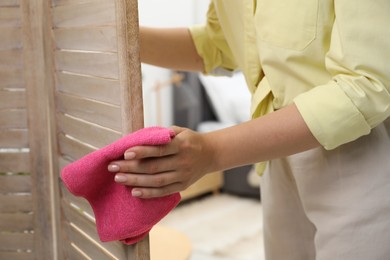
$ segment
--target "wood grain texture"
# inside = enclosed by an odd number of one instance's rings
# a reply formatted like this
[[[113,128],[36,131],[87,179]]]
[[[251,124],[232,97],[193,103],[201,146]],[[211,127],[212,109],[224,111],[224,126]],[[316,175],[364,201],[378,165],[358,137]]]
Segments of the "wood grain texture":
[[[144,121],[142,91],[142,83],[141,66],[139,52],[140,48],[139,41],[138,0],[116,0],[116,15],[118,51],[119,74],[121,89],[122,105],[121,109],[122,119],[122,130],[124,134],[137,130],[144,127]],[[134,245],[127,248],[127,259],[136,260],[146,260],[150,259],[149,235],[140,241]]]
[[[63,195],[62,199],[62,203],[61,201],[63,207],[71,207],[71,204],[76,207],[77,207],[90,216],[94,219],[94,215],[93,210],[88,201],[84,198],[72,195],[65,187],[62,182],[61,184],[61,191]],[[66,214],[66,209],[64,209],[64,214]],[[85,215],[81,217],[85,218]]]
[[[23,153],[5,152],[1,152],[0,155],[0,172],[23,173],[29,173],[30,171],[30,154],[28,153]]]
[[[117,52],[116,31],[114,26],[102,26],[100,27],[89,27],[67,28],[59,28],[54,30],[55,41],[57,49],[80,50],[94,51],[111,52]]]
[[[0,251],[0,259],[4,259],[21,260],[33,260],[35,256],[33,252],[24,252],[6,251]]]
[[[114,258],[110,257],[95,244],[93,240],[90,239],[82,233],[80,233],[78,227],[69,223],[65,223],[67,234],[70,240],[79,248],[91,259],[112,259]]]
[[[28,118],[30,157],[30,169],[32,181],[34,233],[34,251],[39,259],[56,259],[59,254],[59,207],[57,179],[56,180],[57,161],[54,155],[57,154],[55,135],[56,131],[55,127],[54,112],[54,98],[53,91],[55,82],[54,81],[53,47],[51,37],[52,24],[51,23],[51,10],[50,1],[44,0],[29,0],[20,2],[23,15],[22,24],[24,56],[24,72],[27,98]]]
[[[0,3],[0,7],[12,7],[19,6],[20,2],[19,0],[2,0]]]
[[[60,93],[57,93],[58,109],[61,112],[86,121],[112,129],[116,131],[121,131],[120,108],[117,106],[99,102],[92,100]]]
[[[0,90],[0,109],[22,109],[26,107],[26,95],[25,91],[16,91]]]
[[[107,79],[96,77],[84,75],[71,74],[67,73],[57,72],[57,87],[60,92],[71,94],[82,97],[113,104],[119,106],[121,101],[119,94],[119,81],[112,79]]]
[[[67,239],[67,240],[63,242],[64,258],[65,259],[78,259],[80,260],[89,259],[85,257],[85,253],[80,250],[76,245]]]
[[[67,220],[82,230],[85,234],[84,236],[88,237],[89,240],[93,240],[97,250],[101,250],[110,257],[114,256],[115,258],[120,259],[125,259],[126,254],[124,249],[121,243],[117,242],[101,242],[99,237],[97,233],[96,226],[94,222],[82,215],[80,211],[71,206],[64,204],[64,210]]]
[[[96,0],[92,2],[94,3],[84,2],[57,6],[53,8],[53,22],[55,28],[72,27],[106,26],[109,25],[115,26],[115,10],[114,1],[108,0]]]
[[[23,78],[24,73],[23,69],[17,68],[10,68],[6,67],[8,68],[0,68],[0,79],[1,77],[0,85],[0,89],[3,88],[24,88],[24,76]]]
[[[85,144],[74,139],[72,139],[62,134],[58,134],[58,141],[60,148],[60,152],[61,154],[74,160],[78,159],[96,150],[97,148],[90,147]]]
[[[9,193],[31,193],[31,176],[27,175],[3,175],[5,176],[0,176],[0,193],[4,194]]]
[[[21,30],[20,28],[16,28],[10,27],[9,28],[5,27],[0,27],[0,35],[4,36],[0,39],[0,50],[5,50],[9,49],[22,48],[21,34]]]
[[[27,148],[28,146],[28,130],[26,129],[7,129],[3,130],[0,130],[0,147],[7,148]]]
[[[27,212],[32,212],[32,199],[31,194],[5,194],[7,195],[0,194],[0,212],[4,213]]]
[[[73,161],[71,158],[68,158],[63,156],[59,156],[59,172],[61,172],[63,168],[64,167]]]
[[[15,213],[0,213],[0,230],[7,232],[22,232],[27,230],[30,231],[34,229],[34,218],[33,214]]]
[[[0,69],[5,68],[17,68],[22,69],[23,67],[23,54],[22,49],[17,49],[13,48],[13,49],[4,50],[0,50]]]
[[[23,129],[27,128],[27,113],[26,109],[0,109],[0,130],[9,129]]]
[[[10,7],[0,7],[0,27],[20,27],[21,25],[21,9],[17,6],[12,6]]]
[[[66,133],[66,134],[91,145],[95,147],[101,148],[115,141],[121,137],[121,133],[93,124],[59,113],[57,117],[59,129],[62,133]]]
[[[3,250],[13,251],[22,250],[33,250],[34,240],[34,234],[30,233],[0,233],[0,251]],[[1,259],[6,259],[4,258],[0,258]]]
[[[117,55],[114,53],[88,52],[61,51],[60,51],[57,51],[55,55],[56,57],[56,62],[57,70],[62,71],[73,72],[73,73],[89,75],[103,78],[114,79],[118,79],[118,64]]]
[[[52,0],[53,7],[54,6],[66,5],[75,4],[88,3],[92,3],[97,0]]]
[[[144,127],[143,101],[142,96],[142,81],[140,57],[139,35],[138,4],[137,0],[116,0],[117,26],[118,57],[119,65],[119,72],[121,89],[122,105],[122,128],[124,134],[137,130]]]
[[[118,0],[119,5],[113,0],[25,0],[2,0],[0,4],[0,34],[6,36],[0,43],[0,137],[5,139],[0,141],[0,146],[11,148],[29,147],[32,153],[0,153],[0,171],[11,172],[31,172],[31,176],[0,176],[0,191],[6,191],[0,195],[0,229],[15,232],[34,229],[35,233],[15,233],[2,244],[9,250],[30,248],[36,255],[30,253],[0,252],[0,258],[27,259],[38,257],[44,259],[61,259],[58,247],[59,230],[58,219],[58,179],[57,138],[64,156],[76,159],[94,150],[93,146],[100,147],[119,138],[121,132],[125,134],[143,127],[142,91],[139,56],[137,1]],[[136,258],[130,257],[125,246],[119,243],[101,245],[79,230],[74,222],[67,226],[71,236],[80,249],[97,259],[104,255],[109,257],[111,251],[118,255],[120,259],[147,259],[149,250],[146,239],[134,247]],[[79,119],[59,113],[57,118],[60,126],[58,130],[69,135],[57,134],[54,110],[54,75],[58,77],[58,108],[60,112],[67,113]],[[31,192],[33,196],[27,195],[8,195],[13,192]],[[86,225],[83,218],[75,218],[73,222],[81,221],[77,225]],[[25,89],[26,91],[7,91],[11,88]],[[26,212],[34,210],[33,214],[23,214],[14,212]],[[118,28],[121,32],[121,37],[116,34]],[[0,243],[7,238],[0,236]],[[23,240],[19,245],[14,241]],[[56,41],[52,43],[52,35]],[[117,28],[118,21],[122,22]]]

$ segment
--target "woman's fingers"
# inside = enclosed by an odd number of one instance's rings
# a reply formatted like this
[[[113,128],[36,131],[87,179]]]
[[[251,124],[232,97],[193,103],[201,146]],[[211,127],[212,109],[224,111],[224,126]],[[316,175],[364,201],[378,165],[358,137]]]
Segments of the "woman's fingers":
[[[148,198],[161,197],[180,191],[184,190],[187,186],[183,180],[179,179],[177,174],[174,172],[169,172],[167,173],[161,173],[152,175],[146,174],[129,174],[119,173],[115,175],[115,182],[133,187],[132,192],[132,196],[146,199]]]
[[[187,128],[185,128],[177,126],[171,126],[170,129],[175,132],[175,135],[177,135],[181,133],[182,132],[187,130]]]
[[[161,157],[176,154],[179,150],[179,142],[177,139],[173,138],[173,140],[169,143],[165,145],[151,146],[139,146],[133,147],[125,151],[124,156],[125,160],[139,159],[151,157]],[[176,136],[185,130],[185,128],[178,127],[176,126],[172,126],[171,128],[175,133]]]
[[[174,172],[165,172],[167,173],[162,173],[150,175],[151,174],[145,174],[117,173],[115,176],[115,182],[134,187],[139,187],[160,188],[178,182],[183,181],[177,177]]]
[[[132,195],[139,198],[146,199],[160,197],[166,196],[182,190],[184,189],[182,185],[182,183],[173,183],[173,184],[162,187],[156,188],[134,187],[132,191]]]
[[[125,151],[124,156],[124,160],[140,159],[154,157],[161,157],[170,155],[174,154],[179,150],[176,144],[173,139],[169,144],[164,145],[150,146],[136,146],[129,149]]]
[[[167,157],[140,159],[115,161],[110,163],[108,167],[108,171],[115,173],[127,173],[148,174],[155,174],[164,172],[168,172],[174,170],[174,165],[172,156],[165,156]]]

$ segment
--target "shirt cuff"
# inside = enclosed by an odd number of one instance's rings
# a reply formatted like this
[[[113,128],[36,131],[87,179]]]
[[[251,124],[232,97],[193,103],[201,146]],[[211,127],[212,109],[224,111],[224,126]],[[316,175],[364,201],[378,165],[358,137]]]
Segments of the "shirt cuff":
[[[319,86],[296,97],[294,101],[304,120],[312,133],[315,137],[325,149],[330,150],[370,133],[371,128],[361,113],[349,98],[336,83],[332,81],[328,84]]]
[[[222,57],[210,41],[207,31],[206,27],[202,25],[196,25],[189,28],[190,33],[192,37],[197,53],[202,57],[204,65],[204,69],[203,74],[211,74],[218,67],[222,64]]]

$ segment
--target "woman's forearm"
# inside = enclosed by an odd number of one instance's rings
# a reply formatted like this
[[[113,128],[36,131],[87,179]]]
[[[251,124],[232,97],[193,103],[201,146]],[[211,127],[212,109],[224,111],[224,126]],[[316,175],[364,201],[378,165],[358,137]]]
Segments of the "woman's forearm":
[[[308,128],[296,106],[293,104],[280,110],[257,119],[252,120],[242,124],[208,134],[207,135],[211,148],[214,152],[215,165],[212,167],[218,170],[225,169],[272,159],[289,155],[311,149],[320,145]]]
[[[203,59],[197,54],[190,32],[187,28],[158,28],[140,27],[140,51],[141,61],[144,63],[176,70],[195,71],[203,71]]]

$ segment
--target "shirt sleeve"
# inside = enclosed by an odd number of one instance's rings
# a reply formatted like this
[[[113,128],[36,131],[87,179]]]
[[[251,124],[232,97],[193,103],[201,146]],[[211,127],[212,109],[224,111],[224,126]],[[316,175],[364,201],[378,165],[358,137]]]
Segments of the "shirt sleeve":
[[[197,25],[190,28],[190,32],[192,36],[196,49],[198,53],[203,59],[205,65],[204,72],[206,74],[224,74],[235,70],[237,66],[232,53],[227,43],[220,25],[218,19],[215,8],[213,3],[211,2],[207,15],[207,23],[204,25]]]
[[[327,84],[315,87],[311,90],[296,97],[294,101],[312,133],[326,149],[331,149],[370,133],[370,130],[385,120],[390,114],[390,68],[389,64],[390,56],[390,17],[387,13],[390,9],[390,1],[386,0],[371,1],[367,0],[362,1],[334,0],[335,18],[331,38],[330,48],[326,58],[326,65],[329,72],[332,76],[332,80]]]

